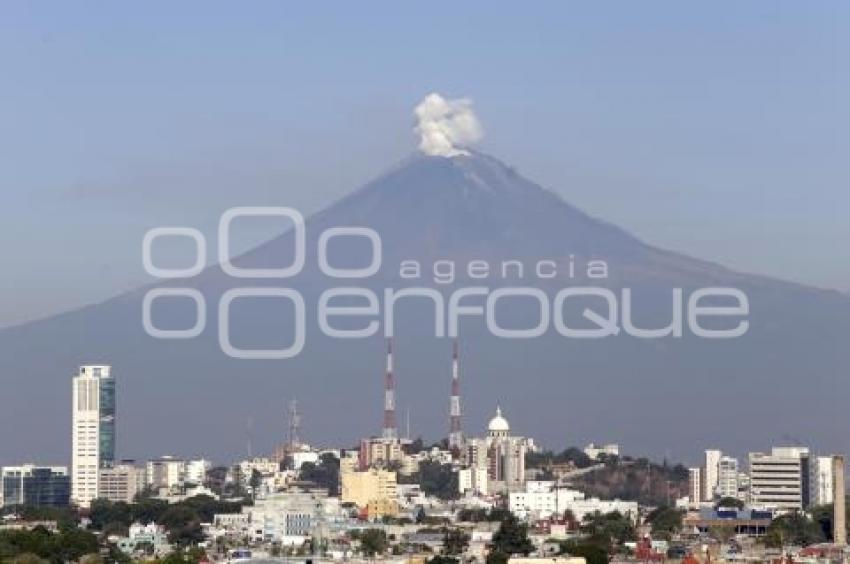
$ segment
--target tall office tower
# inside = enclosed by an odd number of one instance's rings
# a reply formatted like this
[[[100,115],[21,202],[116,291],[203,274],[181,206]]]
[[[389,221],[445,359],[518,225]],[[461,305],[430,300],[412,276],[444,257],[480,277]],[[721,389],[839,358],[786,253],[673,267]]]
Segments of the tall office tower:
[[[713,449],[705,450],[705,462],[702,473],[702,491],[703,501],[712,501],[718,484],[719,472],[719,465],[722,454],[720,450]]]
[[[453,347],[452,378],[450,402],[450,431],[448,439],[449,449],[460,449],[462,445],[461,416],[459,373],[459,361],[458,344],[456,341]]]
[[[384,388],[385,393],[384,398],[384,412],[382,436],[385,439],[398,439],[398,434],[396,421],[395,402],[395,382],[393,370],[392,340],[387,340],[387,352]]]
[[[847,544],[846,520],[845,487],[845,465],[844,456],[840,455],[836,455],[832,457],[833,492],[833,528],[834,542],[836,545],[843,546]]]
[[[86,365],[80,367],[77,374],[73,379],[72,428],[72,464],[71,501],[81,507],[87,508],[93,499],[98,498],[99,476],[99,468],[111,466],[115,459],[115,414],[116,404],[115,381],[111,374],[111,367],[102,365]]]

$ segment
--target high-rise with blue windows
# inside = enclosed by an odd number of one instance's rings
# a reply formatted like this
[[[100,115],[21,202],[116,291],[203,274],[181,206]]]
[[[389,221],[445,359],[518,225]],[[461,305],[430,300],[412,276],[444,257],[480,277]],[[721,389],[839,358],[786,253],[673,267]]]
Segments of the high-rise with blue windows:
[[[110,365],[85,365],[80,367],[73,379],[72,430],[72,468],[71,501],[81,507],[88,507],[93,499],[98,498],[99,474],[100,468],[111,466],[115,460],[115,442],[116,388]]]

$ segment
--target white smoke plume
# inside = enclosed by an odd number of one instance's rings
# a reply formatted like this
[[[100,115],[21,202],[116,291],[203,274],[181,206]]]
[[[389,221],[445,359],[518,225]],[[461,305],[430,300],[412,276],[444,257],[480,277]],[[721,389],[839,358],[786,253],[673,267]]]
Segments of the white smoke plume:
[[[481,125],[472,109],[472,101],[467,98],[448,100],[436,93],[430,93],[416,107],[414,111],[417,121],[415,131],[420,137],[419,149],[427,155],[449,157],[470,154],[464,148],[481,139],[483,135]]]

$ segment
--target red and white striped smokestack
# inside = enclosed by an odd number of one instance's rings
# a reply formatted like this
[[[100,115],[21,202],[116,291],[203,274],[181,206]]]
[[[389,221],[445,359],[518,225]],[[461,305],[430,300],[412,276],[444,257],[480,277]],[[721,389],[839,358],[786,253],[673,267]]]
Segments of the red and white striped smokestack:
[[[385,380],[384,415],[382,437],[385,439],[398,439],[395,408],[395,381],[393,371],[392,344],[392,339],[387,339],[387,359]]]
[[[459,372],[459,361],[458,344],[456,340],[453,347],[452,379],[450,403],[450,431],[448,439],[450,449],[462,448],[461,415],[460,395]]]

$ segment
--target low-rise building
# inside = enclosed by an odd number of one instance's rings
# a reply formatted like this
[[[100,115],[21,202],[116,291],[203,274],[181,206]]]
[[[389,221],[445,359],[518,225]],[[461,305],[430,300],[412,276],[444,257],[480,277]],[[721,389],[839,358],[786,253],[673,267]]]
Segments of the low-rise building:
[[[579,522],[586,516],[598,512],[603,513],[618,512],[633,519],[638,518],[638,502],[618,500],[603,500],[596,498],[587,498],[584,493],[573,489],[557,487],[554,482],[545,481],[527,482],[525,492],[514,492],[509,495],[509,508],[511,512],[524,519],[545,519],[562,515],[569,510]]]
[[[718,509],[704,508],[698,511],[690,512],[683,518],[683,527],[688,531],[705,533],[720,527],[734,529],[736,534],[752,536],[760,536],[765,533],[773,518],[773,512],[763,510],[727,508]]]
[[[299,545],[314,534],[317,527],[338,520],[341,514],[339,498],[328,497],[326,490],[312,489],[282,492],[269,495],[264,498],[256,500],[253,506],[246,506],[241,510],[248,518],[249,535],[256,541],[265,542],[275,542],[287,545]],[[221,523],[222,516],[217,516]]]
[[[592,460],[599,460],[600,456],[619,456],[619,445],[615,443],[609,443],[601,445],[590,443],[583,449],[585,454]]]
[[[137,555],[151,556],[159,558],[168,554],[172,551],[172,546],[168,543],[167,534],[164,528],[153,523],[147,524],[134,523],[130,526],[128,536],[118,539],[116,544],[119,550],[125,554],[132,556]]]

